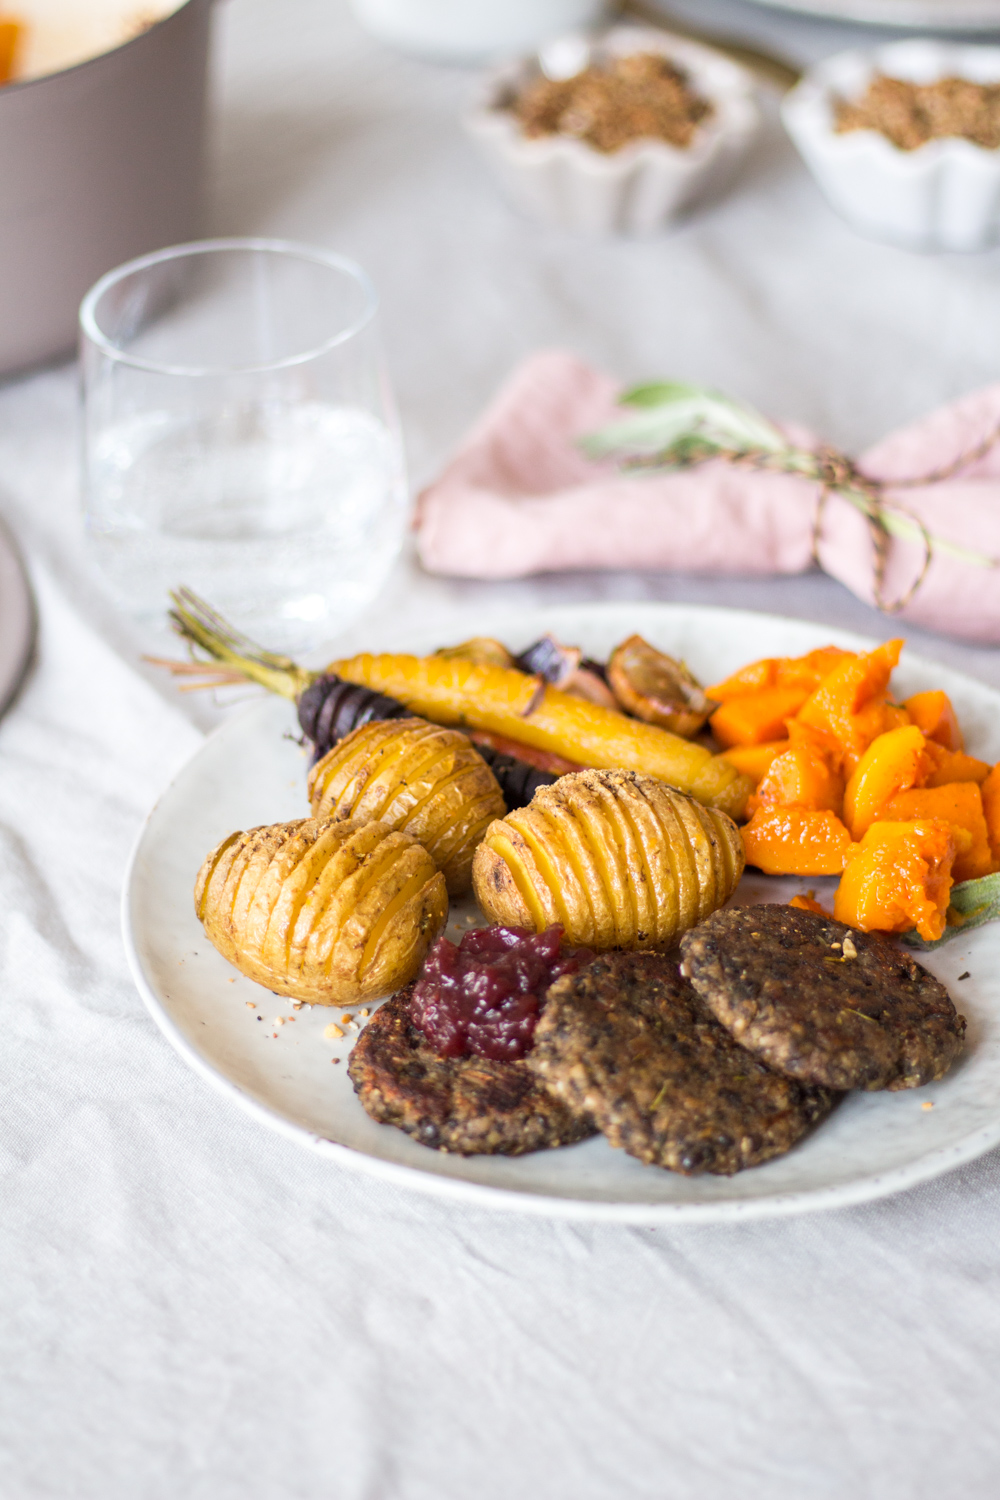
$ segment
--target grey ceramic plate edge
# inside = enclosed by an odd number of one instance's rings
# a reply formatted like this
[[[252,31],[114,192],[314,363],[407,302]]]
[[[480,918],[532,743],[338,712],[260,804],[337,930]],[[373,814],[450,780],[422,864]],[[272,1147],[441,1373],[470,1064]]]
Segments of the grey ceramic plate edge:
[[[0,523],[0,716],[7,710],[19,690],[31,661],[36,637],[36,616],[33,598],[21,558],[6,526]]]

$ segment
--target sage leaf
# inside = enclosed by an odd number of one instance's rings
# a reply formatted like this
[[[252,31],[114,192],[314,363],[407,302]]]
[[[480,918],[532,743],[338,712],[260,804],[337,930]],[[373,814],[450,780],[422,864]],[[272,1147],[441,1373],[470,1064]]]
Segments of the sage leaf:
[[[923,939],[914,931],[902,935],[902,941],[912,948],[922,951],[935,950],[953,938],[994,920],[1000,919],[1000,872],[957,884],[952,888],[948,916],[948,924],[941,939],[930,942]]]
[[[582,449],[592,458],[614,457],[622,459],[662,456],[665,467],[670,465],[670,454],[675,445],[697,439],[709,457],[712,451],[783,453],[790,447],[780,430],[753,409],[710,389],[675,382],[658,382],[635,387],[622,395],[620,404],[637,409],[635,414],[581,438]]]

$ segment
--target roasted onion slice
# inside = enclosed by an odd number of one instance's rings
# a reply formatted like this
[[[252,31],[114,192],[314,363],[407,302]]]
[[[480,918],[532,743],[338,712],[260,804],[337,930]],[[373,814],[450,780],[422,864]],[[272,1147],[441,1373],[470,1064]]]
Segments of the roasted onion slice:
[[[704,726],[709,716],[718,705],[706,695],[702,686],[683,663],[658,650],[638,635],[633,635],[615,649],[608,664],[608,680],[620,705],[635,717],[667,729],[686,738],[693,738]]]

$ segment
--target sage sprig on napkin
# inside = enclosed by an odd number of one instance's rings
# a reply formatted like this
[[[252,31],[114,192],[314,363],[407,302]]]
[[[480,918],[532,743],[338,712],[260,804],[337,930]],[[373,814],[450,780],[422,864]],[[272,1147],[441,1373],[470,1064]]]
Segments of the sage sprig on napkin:
[[[918,587],[936,550],[979,566],[994,567],[997,560],[931,535],[921,521],[894,501],[886,500],[883,483],[862,474],[849,457],[827,446],[814,451],[796,445],[773,423],[747,404],[705,387],[668,381],[642,384],[625,391],[619,398],[620,405],[636,409],[633,414],[582,437],[581,446],[590,459],[613,459],[625,470],[679,471],[717,458],[735,465],[799,476],[818,484],[822,496],[836,491],[859,510],[881,537],[894,536],[918,543],[925,551],[925,565],[914,587]],[[893,489],[906,488],[948,476],[939,474],[893,482]],[[980,453],[982,445],[951,468],[958,469]],[[987,446],[995,444],[998,434],[992,433]]]

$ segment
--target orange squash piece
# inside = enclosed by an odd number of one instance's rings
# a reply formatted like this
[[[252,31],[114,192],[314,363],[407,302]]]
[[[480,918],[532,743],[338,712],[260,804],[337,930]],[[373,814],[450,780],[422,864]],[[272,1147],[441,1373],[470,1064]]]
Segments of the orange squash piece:
[[[849,831],[832,811],[792,807],[760,806],[742,830],[747,862],[767,874],[815,876],[840,874],[851,843]]]
[[[893,729],[904,727],[912,722],[910,715],[904,707],[890,703],[885,703],[883,710],[883,724],[882,733],[887,732]]]
[[[715,738],[726,747],[756,745],[787,737],[786,719],[796,714],[809,696],[807,688],[768,687],[757,692],[732,698],[722,704],[710,718],[710,727]]]
[[[995,867],[1000,868],[1000,762],[992,768],[981,788],[981,792],[984,814],[986,820],[991,850]]]
[[[749,664],[721,682],[705,690],[707,695],[719,704],[727,702],[731,699],[756,693],[774,686],[780,662],[780,658],[765,658]]]
[[[837,665],[848,659],[855,657],[855,653],[831,645],[817,649],[801,657],[781,659],[776,676],[776,685],[803,687],[813,692]]]
[[[767,773],[775,757],[788,749],[788,739],[781,739],[757,745],[735,746],[724,752],[720,758],[727,760],[742,774],[759,783]]]
[[[802,723],[831,732],[840,743],[844,773],[850,777],[870,743],[883,732],[885,721],[886,693],[891,673],[897,663],[904,641],[898,638],[886,643],[870,653],[845,658],[828,675],[800,709],[798,717]]]
[[[751,814],[758,806],[772,805],[831,811],[840,815],[844,796],[844,778],[831,766],[829,758],[813,745],[801,742],[790,746],[773,760],[767,774],[762,780],[755,795],[747,803]]]
[[[928,771],[921,784],[932,788],[957,782],[970,781],[982,785],[990,773],[991,765],[961,751],[950,751],[937,742],[928,739],[925,752],[928,764]]]
[[[953,872],[956,881],[975,879],[990,873],[993,867],[993,858],[980,788],[975,782],[963,782],[930,789],[913,789],[900,792],[884,806],[884,818],[890,820],[941,820],[951,825],[957,849]]]
[[[903,822],[877,822],[869,828],[860,842],[852,847],[834,900],[834,915],[839,920],[862,931],[905,932],[914,929],[927,941],[937,941],[944,932],[952,880],[952,867],[956,849],[952,826],[942,820],[916,820]]]
[[[906,700],[904,705],[912,720],[923,732],[928,739],[941,744],[945,749],[957,752],[964,750],[964,739],[952,704],[946,693],[940,690],[932,690],[917,694]]]
[[[841,757],[840,744],[836,737],[828,731],[803,723],[799,718],[791,718],[786,723],[790,744],[801,744],[808,745],[821,754],[833,765],[838,765]]]
[[[789,687],[804,688],[807,696],[841,660],[854,654],[833,646],[827,646],[813,651],[799,658],[764,658],[750,664],[718,684],[706,690],[708,696],[720,703],[772,687]]]
[[[927,770],[926,743],[924,733],[914,725],[888,731],[876,737],[862,756],[847,784],[843,807],[844,820],[855,840],[860,840],[870,825],[881,816],[887,803],[900,792],[921,784]]]
[[[822,906],[811,893],[795,895],[788,903],[789,906],[816,914],[828,918],[833,914]]]

